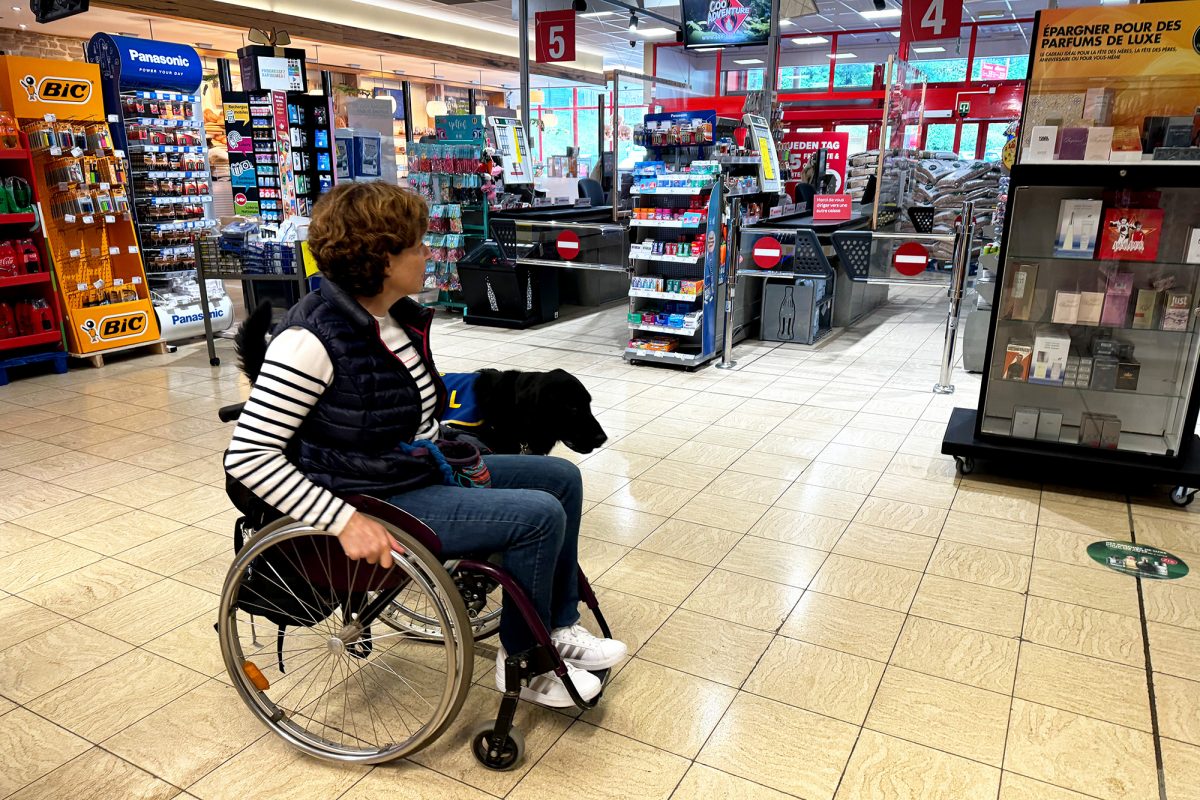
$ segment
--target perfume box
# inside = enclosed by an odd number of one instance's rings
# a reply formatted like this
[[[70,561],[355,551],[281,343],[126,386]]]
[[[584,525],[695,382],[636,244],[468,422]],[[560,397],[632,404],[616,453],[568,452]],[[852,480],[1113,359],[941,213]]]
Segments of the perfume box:
[[[1151,289],[1138,289],[1131,327],[1137,329],[1151,329],[1156,327],[1157,313],[1160,295],[1159,291]]]
[[[1103,205],[1102,200],[1069,199],[1060,201],[1060,207],[1055,244],[1055,255],[1058,257],[1091,259],[1095,251],[1099,235]]]
[[[1200,227],[1193,227],[1189,228],[1185,253],[1184,262],[1191,264],[1200,264]]]
[[[1030,320],[1033,310],[1034,294],[1038,269],[1038,264],[1017,264],[1010,289],[1012,307],[1010,318],[1016,320]]]
[[[1093,325],[1099,325],[1101,317],[1104,298],[1104,292],[1095,292],[1085,291],[1079,293],[1079,300],[1076,318],[1076,324]]]
[[[1161,330],[1185,331],[1189,329],[1191,312],[1191,301],[1190,294],[1184,292],[1166,291],[1165,296],[1164,309],[1162,315]]]
[[[1099,447],[1101,442],[1103,430],[1103,422],[1102,415],[1090,412],[1085,412],[1081,415],[1080,434],[1079,444],[1092,447]]]
[[[1085,158],[1089,135],[1087,127],[1067,127],[1062,130],[1057,157],[1061,160],[1081,160]]]
[[[1091,355],[1096,356],[1107,355],[1118,356],[1120,351],[1120,343],[1110,337],[1101,335],[1094,338],[1091,343]]]
[[[1114,129],[1110,127],[1094,127],[1089,129],[1084,156],[1087,161],[1109,161],[1112,149]]]
[[[1118,272],[1110,276],[1105,295],[1105,299],[1101,319],[1101,324],[1115,327],[1125,327],[1128,316],[1130,298],[1132,294],[1134,277],[1133,273],[1124,273]]]
[[[1012,436],[1017,438],[1036,439],[1039,416],[1039,409],[1027,406],[1018,406],[1014,408],[1013,417]]]
[[[1040,409],[1036,431],[1036,438],[1044,440],[1058,441],[1061,434],[1061,428],[1064,416],[1062,411],[1051,409]]]
[[[1031,362],[1027,380],[1031,383],[1063,385],[1066,366],[1071,344],[1070,337],[1060,333],[1042,333],[1035,337]]]
[[[1119,418],[1114,415],[1106,414],[1101,417],[1101,432],[1100,447],[1104,449],[1117,449],[1121,430],[1121,423]]]
[[[1010,341],[1006,348],[1005,358],[1002,377],[1006,380],[1026,381],[1029,375],[1032,352],[1032,347],[1028,342]]]
[[[1086,90],[1082,112],[1082,118],[1093,125],[1106,126],[1111,124],[1113,110],[1115,99],[1115,91],[1110,88],[1094,88]]]
[[[1051,322],[1072,325],[1077,323],[1080,303],[1080,292],[1056,291]]]
[[[1033,127],[1028,150],[1023,160],[1029,162],[1042,162],[1054,160],[1058,136],[1058,127],[1051,125],[1039,125]]]
[[[1079,362],[1079,370],[1075,385],[1080,388],[1089,388],[1093,365],[1093,361],[1092,357],[1086,356],[1081,356]]]
[[[1089,386],[1092,390],[1111,391],[1116,389],[1116,377],[1120,359],[1113,355],[1096,355],[1093,360]]]
[[[1117,369],[1115,383],[1116,390],[1131,391],[1136,391],[1140,372],[1140,364],[1132,360],[1120,360]]]
[[[1114,130],[1110,156],[1111,161],[1142,161],[1142,141],[1138,126],[1115,126]]]

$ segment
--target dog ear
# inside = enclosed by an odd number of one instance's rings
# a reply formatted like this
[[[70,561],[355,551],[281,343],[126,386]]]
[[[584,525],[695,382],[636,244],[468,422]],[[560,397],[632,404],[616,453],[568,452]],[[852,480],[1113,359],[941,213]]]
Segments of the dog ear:
[[[272,305],[264,300],[241,325],[235,337],[235,345],[241,370],[252,383],[256,380],[265,359],[267,347],[267,336],[272,326]]]

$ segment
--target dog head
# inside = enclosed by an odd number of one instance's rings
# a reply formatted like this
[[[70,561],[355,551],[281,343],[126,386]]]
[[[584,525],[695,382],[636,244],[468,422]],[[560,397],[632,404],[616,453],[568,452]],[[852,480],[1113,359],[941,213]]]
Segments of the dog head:
[[[537,432],[531,435],[528,445],[531,452],[544,454],[549,452],[555,442],[560,441],[573,451],[583,454],[591,453],[607,441],[607,435],[590,410],[591,396],[580,380],[561,368],[537,375],[537,380],[532,382],[527,400],[534,410],[537,423]]]

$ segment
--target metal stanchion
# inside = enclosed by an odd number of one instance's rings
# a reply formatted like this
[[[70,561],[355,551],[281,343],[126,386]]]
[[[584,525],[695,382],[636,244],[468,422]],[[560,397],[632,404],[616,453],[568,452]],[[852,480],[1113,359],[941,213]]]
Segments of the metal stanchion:
[[[953,254],[953,263],[948,292],[949,296],[949,304],[939,381],[933,386],[933,392],[939,394],[952,394],[956,389],[951,382],[955,352],[959,314],[967,274],[970,261],[975,227],[973,210],[974,206],[973,201],[966,201],[963,206],[960,221],[956,228],[956,236]]]
[[[732,357],[734,333],[734,303],[736,290],[740,228],[740,198],[731,198],[728,213],[728,233],[725,244],[726,291],[725,300],[722,357],[716,368],[728,370],[737,367]]]
[[[206,279],[207,256],[206,247],[207,240],[202,236],[197,238],[194,244],[194,251],[197,268],[197,276],[201,308],[205,333],[205,339],[211,366],[220,366],[220,360],[216,353]]]

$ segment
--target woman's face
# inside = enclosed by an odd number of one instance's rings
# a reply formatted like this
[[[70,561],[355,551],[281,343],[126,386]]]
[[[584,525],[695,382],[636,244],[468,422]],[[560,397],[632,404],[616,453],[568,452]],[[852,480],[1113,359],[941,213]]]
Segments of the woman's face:
[[[422,241],[418,241],[415,245],[396,254],[390,255],[390,261],[385,280],[385,291],[389,290],[398,295],[409,295],[419,293],[424,287],[425,266],[431,251]]]

